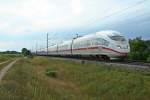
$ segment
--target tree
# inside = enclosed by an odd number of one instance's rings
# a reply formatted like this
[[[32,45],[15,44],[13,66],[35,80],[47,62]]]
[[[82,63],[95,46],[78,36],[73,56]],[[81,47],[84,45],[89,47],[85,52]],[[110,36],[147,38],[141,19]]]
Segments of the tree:
[[[148,57],[150,54],[150,40],[142,40],[142,38],[141,37],[137,37],[137,38],[130,40],[132,39],[129,40],[130,46],[131,51],[129,55],[129,58],[135,60],[144,60],[148,59]]]
[[[22,49],[22,54],[25,56],[27,56],[27,51],[29,51],[25,48]]]
[[[32,56],[31,52],[29,52],[31,51],[25,48],[23,48],[22,51],[23,56]]]

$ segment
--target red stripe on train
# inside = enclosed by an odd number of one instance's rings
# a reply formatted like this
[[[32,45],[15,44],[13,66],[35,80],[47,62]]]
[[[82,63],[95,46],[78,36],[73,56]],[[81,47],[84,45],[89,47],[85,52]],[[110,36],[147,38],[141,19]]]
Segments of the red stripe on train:
[[[83,48],[73,49],[72,51],[84,50],[94,49],[98,49],[100,47],[103,49],[117,53],[124,55],[125,55],[129,54],[125,52],[120,52],[113,49],[100,46],[96,46],[96,47]],[[68,50],[61,50],[64,51],[71,51],[70,49]]]
[[[127,55],[129,53],[125,52],[120,52],[110,48],[102,47],[104,49],[118,53],[123,55]]]

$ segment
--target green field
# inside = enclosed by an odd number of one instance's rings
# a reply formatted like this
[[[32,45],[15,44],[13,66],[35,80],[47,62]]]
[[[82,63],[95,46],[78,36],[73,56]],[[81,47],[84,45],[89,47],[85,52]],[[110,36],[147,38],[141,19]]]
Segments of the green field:
[[[0,54],[0,63],[8,60],[11,60],[17,57],[18,57],[22,56],[18,54]]]
[[[150,72],[145,70],[140,70],[130,69],[112,66],[88,63],[83,64],[79,62],[71,61],[46,58],[47,57],[35,57],[32,59],[23,58],[19,61],[9,70],[7,74],[2,81],[0,85],[0,100],[150,100]],[[46,70],[49,69],[54,70],[57,76],[53,77],[46,75]]]

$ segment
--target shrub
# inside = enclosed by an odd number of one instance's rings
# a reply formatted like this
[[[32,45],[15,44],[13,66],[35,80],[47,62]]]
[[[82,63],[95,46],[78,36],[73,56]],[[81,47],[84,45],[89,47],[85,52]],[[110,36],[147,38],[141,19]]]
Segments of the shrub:
[[[47,76],[55,78],[57,75],[57,71],[56,71],[52,69],[48,69],[47,68],[46,73]]]
[[[149,53],[147,52],[131,52],[128,56],[129,59],[134,60],[147,60]]]
[[[138,37],[136,38],[131,40],[130,38],[129,42],[130,46],[130,51],[131,51],[128,57],[129,59],[136,60],[146,60],[144,61],[148,60],[148,56],[150,55],[150,47],[149,49],[150,45],[150,40],[142,40],[142,37]]]
[[[137,59],[135,60],[139,59],[139,53],[137,52],[132,52],[128,55],[129,59],[133,60],[134,58],[134,60]]]
[[[22,51],[22,55],[26,57],[26,56],[30,58],[32,58],[32,54],[31,51],[25,48],[23,48]]]
[[[150,54],[147,59],[148,62],[150,62]]]

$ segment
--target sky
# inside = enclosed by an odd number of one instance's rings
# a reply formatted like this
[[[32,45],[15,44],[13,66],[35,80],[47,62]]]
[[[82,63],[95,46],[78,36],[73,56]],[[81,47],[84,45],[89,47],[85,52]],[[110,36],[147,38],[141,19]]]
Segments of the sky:
[[[0,0],[0,51],[10,50],[14,50],[19,51],[24,47],[29,48],[27,49],[35,50],[37,44],[37,48],[46,48],[46,34],[49,33],[49,45],[53,44],[60,43],[66,40],[70,40],[78,34],[82,36],[86,34],[90,34],[98,31],[109,30],[113,30],[118,31],[128,38],[133,38],[141,36],[145,39],[150,39],[150,0]]]

